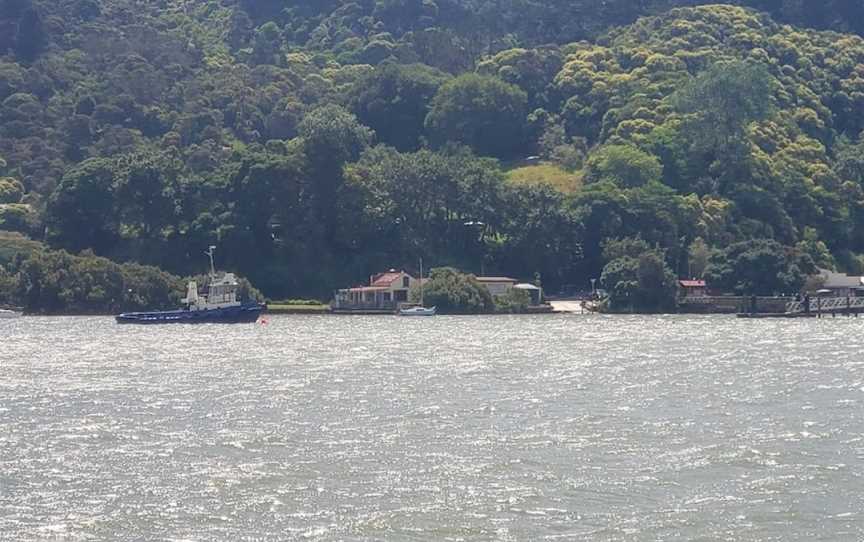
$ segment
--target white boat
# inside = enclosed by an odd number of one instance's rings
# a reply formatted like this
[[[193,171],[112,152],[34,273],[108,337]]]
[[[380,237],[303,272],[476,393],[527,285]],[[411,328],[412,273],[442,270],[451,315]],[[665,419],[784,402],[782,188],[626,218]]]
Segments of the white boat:
[[[399,314],[402,316],[435,316],[437,313],[437,307],[428,308],[420,306],[416,306],[414,307],[409,307],[401,308]]]
[[[23,316],[22,312],[12,310],[4,309],[0,309],[0,319],[10,319],[19,318]]]
[[[423,306],[423,302],[424,298],[423,293],[423,270],[422,259],[420,259],[420,303],[416,306],[402,306],[399,310],[399,315],[404,316],[435,316],[437,313],[437,307],[427,308]]]

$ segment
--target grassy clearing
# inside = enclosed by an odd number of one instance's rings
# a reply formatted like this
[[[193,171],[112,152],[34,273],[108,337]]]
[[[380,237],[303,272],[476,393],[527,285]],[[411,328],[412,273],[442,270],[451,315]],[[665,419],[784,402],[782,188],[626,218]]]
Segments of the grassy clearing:
[[[572,194],[578,192],[582,185],[582,176],[580,172],[569,172],[563,169],[556,164],[544,162],[539,164],[520,167],[510,170],[507,174],[507,181],[515,185],[547,185],[565,194]]]
[[[323,314],[330,311],[330,306],[321,304],[316,305],[304,304],[267,304],[267,312],[271,314]]]
[[[18,233],[2,231],[0,231],[0,264],[7,264],[15,259],[15,257],[20,254],[26,257],[34,253],[43,249],[43,245],[37,241],[33,241]]]

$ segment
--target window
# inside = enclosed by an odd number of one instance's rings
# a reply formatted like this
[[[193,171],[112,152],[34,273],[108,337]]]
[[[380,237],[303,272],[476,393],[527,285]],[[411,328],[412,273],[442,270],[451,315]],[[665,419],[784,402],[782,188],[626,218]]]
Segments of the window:
[[[409,288],[410,286],[410,277],[406,276],[404,277],[403,278],[403,285],[402,283],[403,288]]]

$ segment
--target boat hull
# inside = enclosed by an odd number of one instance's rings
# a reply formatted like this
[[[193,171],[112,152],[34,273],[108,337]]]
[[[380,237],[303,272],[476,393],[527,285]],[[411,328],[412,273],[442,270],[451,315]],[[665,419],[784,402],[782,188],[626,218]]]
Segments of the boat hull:
[[[416,307],[412,308],[405,308],[400,310],[399,313],[402,316],[435,316],[437,313],[437,308],[435,307],[429,308]]]
[[[125,313],[115,317],[116,322],[120,324],[210,324],[254,323],[266,308],[264,304],[248,303],[238,306],[204,310],[183,310],[133,313]]]

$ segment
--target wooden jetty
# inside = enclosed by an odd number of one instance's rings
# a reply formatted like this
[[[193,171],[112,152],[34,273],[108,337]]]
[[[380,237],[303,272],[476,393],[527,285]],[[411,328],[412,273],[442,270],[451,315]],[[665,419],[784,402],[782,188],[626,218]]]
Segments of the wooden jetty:
[[[739,318],[763,319],[770,318],[820,318],[829,316],[845,315],[851,317],[855,317],[864,312],[864,297],[816,297],[806,301],[793,301],[788,304],[784,313],[761,313],[757,311],[737,314]]]

